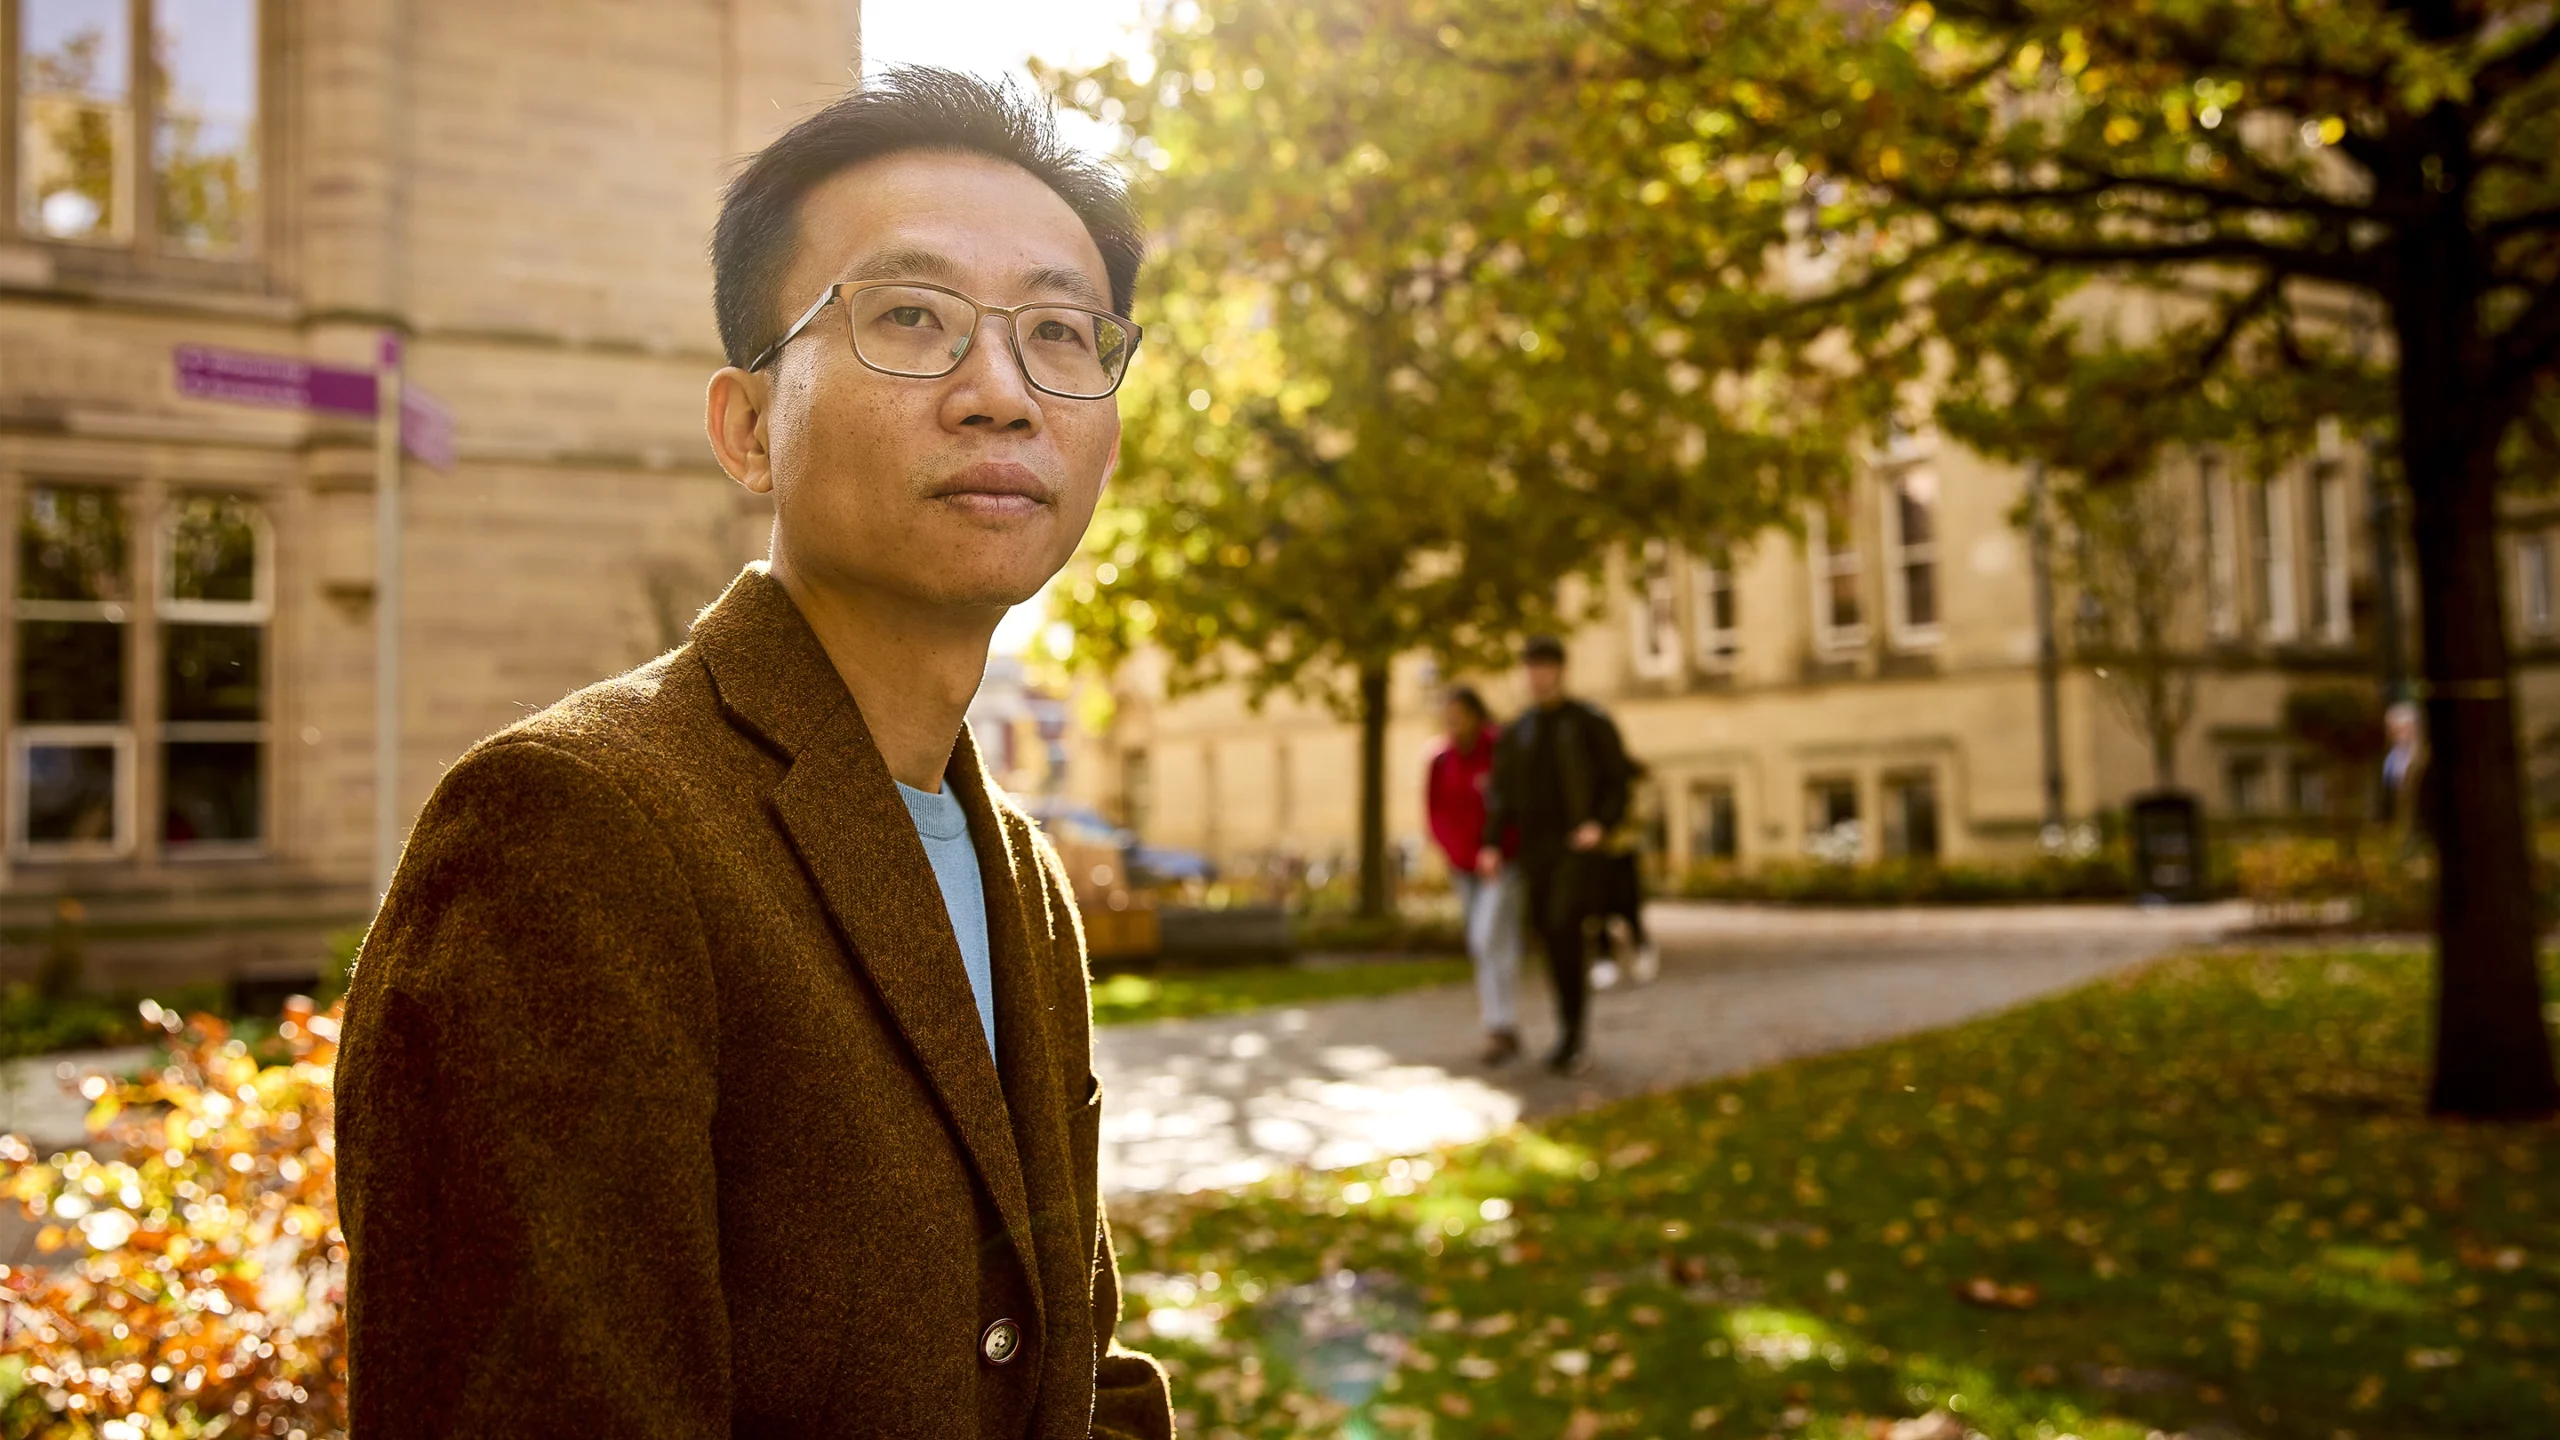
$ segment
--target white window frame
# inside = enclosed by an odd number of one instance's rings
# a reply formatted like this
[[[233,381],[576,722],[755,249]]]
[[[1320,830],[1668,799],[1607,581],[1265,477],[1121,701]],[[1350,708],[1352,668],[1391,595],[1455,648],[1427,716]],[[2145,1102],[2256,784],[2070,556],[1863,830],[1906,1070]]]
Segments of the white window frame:
[[[1659,680],[1676,677],[1680,671],[1681,647],[1676,569],[1669,543],[1659,538],[1645,540],[1629,558],[1630,667],[1639,679]]]
[[[2206,455],[2198,460],[2207,553],[2206,600],[2209,633],[2216,639],[2233,640],[2240,633],[2236,503],[2227,471],[2219,456]]]
[[[114,203],[123,222],[117,231],[87,236],[59,235],[27,223],[24,211],[25,160],[22,128],[31,109],[25,76],[25,21],[19,0],[0,0],[0,36],[8,42],[0,58],[0,106],[12,119],[7,195],[0,197],[0,238],[33,244],[234,263],[254,260],[267,249],[267,213],[275,172],[275,148],[271,143],[276,84],[274,7],[265,0],[247,0],[252,33],[248,141],[249,203],[238,245],[197,249],[168,234],[160,194],[163,162],[161,127],[169,112],[164,103],[155,42],[161,10],[182,0],[142,0],[122,6],[127,16],[125,94],[117,110]]]
[[[42,600],[14,597],[10,601],[10,621],[104,622],[123,626],[122,721],[30,722],[11,716],[6,817],[8,849],[14,857],[29,861],[118,860],[132,855],[137,843],[138,791],[135,678],[141,627],[133,606],[124,601]],[[40,746],[109,744],[116,752],[113,836],[106,842],[33,841],[27,833],[27,802],[30,792],[29,751]],[[137,495],[130,485],[64,481],[59,488],[104,489],[113,495],[126,523],[128,579],[135,556],[132,541]],[[40,481],[19,492],[9,520],[13,544],[23,524],[29,491],[57,487]],[[24,664],[17,644],[12,642],[12,664]]]
[[[255,743],[261,747],[259,836],[252,840],[160,841],[163,858],[175,863],[253,859],[269,853],[274,821],[274,771],[277,755],[273,741],[275,630],[273,623],[274,559],[273,531],[265,498],[254,493],[210,488],[171,489],[163,499],[158,523],[152,527],[151,562],[155,579],[154,656],[164,656],[172,624],[258,625],[264,629],[260,647],[261,718],[254,721],[178,721],[156,716],[154,744],[161,767],[163,807],[167,802],[167,750],[174,742]],[[175,530],[185,503],[200,498],[233,498],[249,508],[255,547],[251,600],[245,601],[179,600],[174,595]]]
[[[10,776],[7,799],[8,841],[13,856],[26,861],[118,860],[132,855],[137,839],[137,741],[131,724],[20,724],[11,727],[9,756]],[[47,746],[111,746],[117,753],[112,837],[104,842],[31,841],[27,833],[30,750]]]
[[[2555,582],[2552,534],[2548,532],[2532,532],[2518,536],[2514,542],[2518,629],[2524,634],[2538,637],[2550,635],[2560,614],[2560,599]]]
[[[2349,493],[2345,467],[2331,460],[2316,463],[2308,477],[2308,497],[2312,506],[2314,570],[2310,580],[2314,588],[2317,637],[2326,643],[2344,645],[2353,641],[2353,625],[2350,568],[2351,523],[2349,517]]]
[[[1743,857],[1743,828],[1740,801],[1740,788],[1730,776],[1708,775],[1691,778],[1684,788],[1684,842],[1689,863],[1696,864],[1724,861],[1739,863]],[[1709,808],[1708,797],[1711,792],[1720,792],[1731,810],[1733,854],[1719,857],[1702,849],[1698,843],[1706,829],[1704,824]]]
[[[1880,490],[1886,551],[1887,618],[1889,636],[1898,650],[1925,650],[1937,647],[1943,638],[1943,569],[1938,563],[1940,550],[1935,528],[1940,516],[1935,469],[1925,464],[1912,464],[1892,473]],[[1928,511],[1932,524],[1931,538],[1913,543],[1903,531],[1902,496],[1916,482],[1925,482],[1926,494],[1915,496],[1915,501]],[[1931,571],[1933,619],[1917,624],[1910,617],[1910,585],[1912,569],[1926,565]]]
[[[1719,565],[1709,558],[1692,556],[1691,571],[1694,659],[1702,670],[1721,673],[1732,669],[1738,656],[1741,636],[1738,576],[1731,564]],[[1717,619],[1715,600],[1720,593],[1731,601],[1732,623],[1724,624]]]
[[[1829,542],[1830,519],[1826,510],[1818,506],[1809,511],[1806,539],[1806,548],[1813,630],[1817,650],[1831,654],[1853,650],[1865,643],[1868,632],[1864,617],[1864,595],[1860,594],[1860,619],[1852,625],[1835,624],[1831,604],[1833,580],[1845,576],[1859,582],[1863,574],[1863,557],[1856,547],[1853,529],[1848,547],[1835,551]]]
[[[2255,483],[2251,488],[2251,543],[2257,553],[2252,557],[2258,570],[2259,632],[2262,639],[2279,643],[2295,641],[2301,636],[2296,558],[2295,520],[2287,478],[2279,474]]]

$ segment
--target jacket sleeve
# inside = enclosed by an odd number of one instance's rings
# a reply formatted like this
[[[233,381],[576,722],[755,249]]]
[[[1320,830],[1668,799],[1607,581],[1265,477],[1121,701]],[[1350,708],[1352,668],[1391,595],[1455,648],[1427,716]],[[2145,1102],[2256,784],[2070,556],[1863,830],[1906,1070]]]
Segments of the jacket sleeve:
[[[1619,730],[1609,716],[1595,707],[1587,710],[1590,723],[1585,730],[1591,750],[1593,780],[1592,815],[1604,830],[1613,830],[1625,819],[1631,800],[1632,770]]]
[[[341,1205],[348,1239],[351,1433],[366,1440],[590,1434],[694,1440],[730,1434],[731,1393],[726,1306],[720,1286],[711,1130],[717,1056],[713,981],[687,881],[662,837],[612,779],[564,750],[517,740],[480,750],[455,767],[422,814],[354,972],[336,1086]]]
[[[1521,782],[1516,722],[1499,730],[1485,788],[1485,818],[1480,847],[1500,848],[1507,834],[1517,825]]]

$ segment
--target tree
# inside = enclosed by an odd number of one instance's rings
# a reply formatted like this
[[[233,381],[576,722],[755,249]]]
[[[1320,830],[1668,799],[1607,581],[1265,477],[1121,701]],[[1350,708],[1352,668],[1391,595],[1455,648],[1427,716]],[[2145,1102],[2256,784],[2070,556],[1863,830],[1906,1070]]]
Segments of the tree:
[[[2076,658],[2091,666],[2117,710],[2149,745],[2155,790],[2175,788],[2177,743],[2195,714],[2197,699],[2194,624],[2199,567],[2195,555],[2193,515],[2176,490],[2157,482],[2078,491],[2065,498],[2076,540],[2066,566],[2078,595]]]
[[[1571,574],[1596,579],[1611,545],[1640,536],[1745,536],[1782,517],[1792,496],[1844,472],[1819,394],[1797,388],[1801,407],[1767,403],[1791,379],[1781,368],[1717,397],[1704,384],[1718,363],[1650,255],[1548,199],[1577,162],[1535,122],[1540,92],[1450,57],[1422,25],[1429,1],[1310,0],[1168,19],[1149,62],[1049,80],[1070,102],[1129,129],[1142,207],[1158,231],[1144,299],[1145,351],[1125,393],[1123,465],[1061,606],[1082,639],[1078,657],[1109,667],[1145,646],[1168,657],[1176,690],[1239,680],[1257,702],[1282,689],[1320,698],[1360,724],[1362,907],[1387,908],[1383,773],[1393,663],[1428,653],[1449,673],[1502,665],[1520,634],[1569,625],[1558,586]]]
[[[1587,163],[1579,187],[1609,207],[1594,224],[1645,237],[1718,292],[1705,308],[1729,334],[1836,352],[1872,423],[1925,417],[1988,455],[2039,459],[2101,485],[2149,475],[2165,446],[2220,445],[2260,463],[2304,452],[2323,417],[2394,417],[2384,429],[2408,495],[2433,755],[2444,797],[2433,1109],[2477,1117],[2547,1114],[2560,1104],[2535,971],[2535,900],[2494,540],[2501,487],[2560,451],[2560,12],[2540,0],[2149,0],[2102,8],[2047,0],[1946,0],[1943,4],[1511,0],[1436,33],[1451,52],[1548,95],[1538,112]]]

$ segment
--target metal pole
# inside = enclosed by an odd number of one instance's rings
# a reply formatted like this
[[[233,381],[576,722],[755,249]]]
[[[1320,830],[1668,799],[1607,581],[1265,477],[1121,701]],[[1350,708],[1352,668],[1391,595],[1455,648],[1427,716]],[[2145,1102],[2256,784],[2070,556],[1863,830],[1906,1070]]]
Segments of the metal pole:
[[[2060,654],[2053,613],[2054,601],[2050,528],[2046,492],[2046,467],[2042,461],[2033,461],[2028,470],[2031,558],[2037,640],[2037,675],[2044,809],[2041,841],[2048,850],[2059,850],[2065,838],[2064,779],[2062,764],[2059,701]]]
[[[377,370],[377,428],[375,452],[375,487],[377,555],[375,585],[376,646],[375,849],[375,895],[378,903],[388,892],[402,846],[399,776],[400,727],[401,517],[402,442],[401,429],[401,340],[395,333],[385,332],[381,338]]]

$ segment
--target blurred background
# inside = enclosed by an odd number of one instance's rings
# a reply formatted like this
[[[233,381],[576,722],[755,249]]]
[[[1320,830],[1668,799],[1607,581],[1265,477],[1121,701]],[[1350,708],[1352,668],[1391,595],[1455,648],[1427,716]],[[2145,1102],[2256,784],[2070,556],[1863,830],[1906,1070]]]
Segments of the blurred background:
[[[1187,1434],[1990,1437],[2527,1436],[2560,1431],[2549,930],[2560,888],[2560,26],[2547,3],[1853,4],[1760,0],[0,0],[0,604],[0,1060],[0,1179],[26,1212],[1,1240],[0,1419],[43,1435],[329,1434],[342,1422],[326,1143],[328,1011],[405,828],[451,761],[487,732],[670,648],[768,538],[769,511],[719,474],[699,429],[715,346],[705,237],[738,160],[880,66],[947,64],[1044,91],[1068,140],[1129,175],[1152,232],[1123,462],[1084,550],[1002,628],[969,720],[999,779],[1063,850],[1095,960],[1105,1170],[1132,1292],[1128,1332],[1170,1359]],[[1520,714],[1522,643],[1560,636],[1569,689],[1614,717],[1640,774],[1611,848],[1643,883],[1614,925],[1590,1073],[1554,1077],[1485,1063],[1455,884],[1424,807],[1453,684]],[[245,1326],[236,1410],[199,1406],[184,1347]],[[309,1285],[217,1313],[193,1298],[252,1263]],[[121,1117],[195,1128],[200,1151],[101,1139]],[[109,1271],[167,1308],[131,1325]]]

